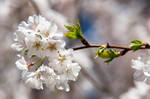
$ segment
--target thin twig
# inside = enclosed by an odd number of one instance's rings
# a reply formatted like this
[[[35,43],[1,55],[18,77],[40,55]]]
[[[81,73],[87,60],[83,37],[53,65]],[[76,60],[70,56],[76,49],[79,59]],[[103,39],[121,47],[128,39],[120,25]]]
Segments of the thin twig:
[[[124,50],[120,52],[121,56],[126,54],[127,52],[133,50],[129,47],[119,46],[106,44],[106,48],[120,49]],[[105,45],[100,45],[91,44],[83,46],[73,48],[73,50],[77,50],[91,48],[96,48],[104,46]],[[150,45],[146,45],[148,46],[143,46],[140,48],[138,49],[150,49]]]
[[[84,46],[89,46],[90,45],[88,41],[84,38],[84,35],[81,40],[82,44],[86,45]]]
[[[104,46],[102,45],[97,45],[91,44],[88,46],[83,46],[74,48],[72,49],[77,50],[89,48],[96,48]],[[113,48],[120,49],[124,49],[131,50],[131,48],[119,46],[108,45],[110,46],[107,46],[107,48]]]

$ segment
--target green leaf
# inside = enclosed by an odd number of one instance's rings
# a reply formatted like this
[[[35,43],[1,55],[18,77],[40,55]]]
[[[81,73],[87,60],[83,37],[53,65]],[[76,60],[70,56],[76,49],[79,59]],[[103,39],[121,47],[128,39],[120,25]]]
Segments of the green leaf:
[[[65,29],[66,28],[71,32],[75,31],[73,30],[75,29],[71,26],[69,26],[65,25]]]
[[[70,26],[65,25],[65,26],[70,32],[63,34],[70,39],[77,39],[82,40],[83,38],[82,30],[81,29],[79,21],[78,20],[76,25],[72,24],[74,25]]]
[[[135,40],[130,43],[130,48],[134,51],[138,50],[140,48],[142,48],[140,47],[144,45],[144,43],[143,42],[138,40]]]
[[[64,33],[64,35],[70,39],[76,39],[77,37],[77,36],[74,32],[70,32],[68,33]]]

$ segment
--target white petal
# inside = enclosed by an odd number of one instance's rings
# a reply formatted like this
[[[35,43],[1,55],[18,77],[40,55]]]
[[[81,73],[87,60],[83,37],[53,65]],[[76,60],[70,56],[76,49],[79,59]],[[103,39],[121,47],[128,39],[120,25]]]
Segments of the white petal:
[[[23,56],[22,58],[16,61],[16,65],[18,69],[23,70],[27,70],[27,67],[26,62]]]
[[[24,47],[18,43],[15,43],[11,45],[11,48],[18,51],[22,51]]]
[[[34,78],[28,78],[30,79],[26,80],[26,85],[27,83],[30,87],[38,89],[43,89],[43,85],[41,81]]]

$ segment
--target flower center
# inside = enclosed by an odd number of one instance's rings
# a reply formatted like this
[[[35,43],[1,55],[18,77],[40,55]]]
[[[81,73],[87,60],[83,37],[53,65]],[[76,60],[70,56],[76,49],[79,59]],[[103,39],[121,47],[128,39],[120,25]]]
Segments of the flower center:
[[[66,56],[64,55],[59,54],[60,58],[59,57],[58,61],[62,62],[66,60]]]
[[[49,30],[48,30],[44,32],[44,34],[47,38],[49,36],[50,32]]]
[[[52,44],[50,43],[48,47],[46,48],[50,50],[52,50],[50,51],[56,50],[56,43]]]
[[[40,42],[35,42],[33,46],[34,48],[39,49],[41,45]]]
[[[71,68],[67,68],[66,71],[67,73],[71,72]]]

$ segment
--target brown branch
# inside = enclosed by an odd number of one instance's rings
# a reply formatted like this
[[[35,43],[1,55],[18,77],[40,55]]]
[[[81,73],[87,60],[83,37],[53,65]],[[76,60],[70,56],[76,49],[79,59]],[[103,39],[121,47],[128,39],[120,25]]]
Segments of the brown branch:
[[[106,48],[120,49],[122,49],[122,51],[120,53],[121,56],[126,54],[127,52],[133,50],[129,47],[119,46],[113,45],[109,45],[108,43],[104,45],[99,45],[91,44],[87,45],[74,48],[73,49],[73,50],[77,50],[91,48],[96,48],[106,46]],[[148,43],[147,45],[143,46],[140,48],[138,49],[150,49],[150,45]]]
[[[105,45],[98,45],[90,44],[86,46],[84,46],[73,48],[74,50],[78,50],[88,48],[96,48],[104,46]],[[119,46],[107,45],[107,48],[111,48],[122,49],[131,50],[131,48]]]
[[[84,35],[81,40],[82,44],[86,45],[84,46],[89,46],[90,45],[88,41],[84,38]]]

